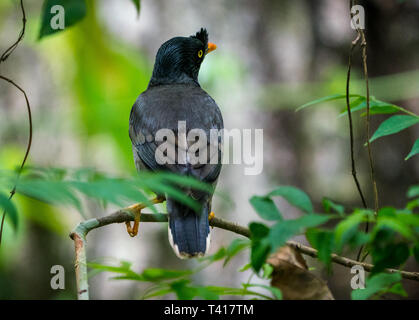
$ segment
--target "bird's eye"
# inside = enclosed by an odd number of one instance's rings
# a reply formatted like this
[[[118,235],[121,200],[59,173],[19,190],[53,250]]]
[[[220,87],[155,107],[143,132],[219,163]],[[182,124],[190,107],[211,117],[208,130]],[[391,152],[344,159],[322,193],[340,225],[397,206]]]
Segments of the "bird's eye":
[[[201,58],[202,58],[203,54],[203,50],[199,50],[198,53],[198,57]]]

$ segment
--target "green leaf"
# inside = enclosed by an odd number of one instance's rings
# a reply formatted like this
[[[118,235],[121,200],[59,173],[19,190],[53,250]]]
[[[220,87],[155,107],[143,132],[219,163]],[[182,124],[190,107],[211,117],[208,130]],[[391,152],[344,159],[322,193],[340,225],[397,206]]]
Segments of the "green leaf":
[[[409,127],[419,123],[419,117],[416,117],[408,115],[396,115],[389,118],[382,122],[369,141],[371,142],[381,137],[397,133]]]
[[[296,111],[298,111],[310,106],[316,104],[323,102],[331,101],[336,100],[347,98],[345,94],[334,94],[332,95],[326,96],[309,102],[297,108]],[[350,97],[362,97],[359,95],[350,95]]]
[[[139,181],[143,180],[143,178],[147,178],[147,181],[151,179],[160,182],[164,184],[168,183],[182,186],[209,192],[209,193],[213,193],[215,189],[212,185],[203,182],[194,177],[190,176],[183,176],[178,174],[163,172],[159,172],[157,173],[146,173],[141,176],[140,174]]]
[[[351,296],[353,300],[365,300],[378,293],[387,289],[392,285],[397,282],[401,281],[401,275],[397,273],[392,274],[384,273],[380,273],[367,278],[366,285],[365,289],[358,289],[352,291]]]
[[[252,245],[251,243],[251,264],[254,269],[257,273],[265,262],[267,257],[271,250],[270,243],[267,237],[269,233],[269,228],[263,224],[254,222],[249,225],[251,236]]]
[[[280,213],[272,199],[268,197],[257,196],[253,196],[250,200],[250,202],[253,207],[262,219],[269,220],[280,220],[283,218],[282,217]]]
[[[7,216],[10,220],[11,221],[14,228],[16,230],[18,226],[18,216],[17,211],[14,205],[9,199],[9,197],[5,196],[6,195],[0,193],[0,208],[2,209],[0,212],[0,218],[2,215],[4,210],[6,212]]]
[[[36,179],[32,180],[24,179],[22,177],[17,185],[16,190],[19,193],[46,203],[64,205],[70,205],[76,208],[80,212],[82,212],[82,209],[80,201],[76,196],[70,185],[66,182],[58,181],[49,181]]]
[[[145,281],[158,282],[165,280],[173,279],[183,277],[189,275],[193,273],[191,270],[175,270],[156,268],[148,268],[143,271],[140,275],[144,278]]]
[[[63,31],[72,26],[84,18],[86,14],[86,5],[85,0],[45,0],[43,4],[42,11],[42,19],[40,31],[39,35],[39,39],[45,36],[53,34],[58,32]],[[54,11],[51,14],[51,9],[57,5],[61,6],[64,10],[64,29],[58,29],[60,28],[53,29],[50,24],[54,23],[59,17],[61,11]]]
[[[192,300],[197,294],[196,288],[189,286],[189,280],[185,279],[181,279],[183,280],[176,281],[170,284],[171,289],[174,291],[177,296],[178,300]]]
[[[406,205],[406,209],[411,211],[417,207],[419,207],[419,198],[415,199],[411,201],[409,201]]]
[[[329,270],[331,263],[331,255],[334,249],[334,231],[325,231],[316,229],[312,229],[308,229],[306,233],[306,237],[309,242],[314,248],[318,250],[318,259],[323,262]]]
[[[351,238],[355,237],[358,231],[358,227],[360,223],[366,221],[366,218],[371,212],[367,210],[357,210],[345,219],[338,224],[335,229],[335,247],[337,251],[340,251],[343,247]]]
[[[138,16],[139,16],[141,8],[141,5],[140,0],[132,0],[132,1],[134,4],[137,10]]]
[[[197,259],[200,261],[208,261],[212,263],[213,262],[218,261],[226,257],[226,254],[227,250],[223,247],[221,247],[216,253],[211,255],[200,258]]]
[[[157,213],[152,204],[144,193],[140,191],[132,181],[119,179],[107,178],[102,178],[95,181],[90,181],[86,182],[82,181],[71,181],[67,183],[74,188],[89,197],[115,204],[119,206],[123,206],[125,201],[139,201],[144,203],[150,207],[155,213]]]
[[[143,277],[139,274],[131,270],[131,263],[127,262],[121,262],[121,266],[110,266],[97,263],[88,263],[87,265],[91,268],[101,272],[106,272],[117,273],[121,274],[121,276],[112,278],[115,279],[133,280],[138,281],[145,281]]]
[[[386,243],[386,245],[379,245],[375,244],[372,248],[371,252],[372,254],[372,259],[374,266],[371,272],[374,273],[378,273],[382,271],[387,268],[394,268],[398,267],[404,263],[408,259],[410,255],[410,251],[408,245],[405,243],[396,243],[398,244],[390,243]]]
[[[377,223],[373,231],[378,230],[386,227],[401,234],[402,235],[407,238],[412,238],[413,235],[412,226],[415,227],[419,226],[419,216],[404,212],[391,207],[384,207],[380,209],[378,214]]]
[[[405,160],[407,160],[415,155],[419,154],[419,137],[415,142],[410,152],[406,157]]]
[[[270,291],[277,300],[282,300],[282,293],[280,289],[272,286],[270,286],[259,284],[249,284],[245,286],[248,287],[258,287],[266,289]]]
[[[270,197],[277,196],[281,196],[287,200],[291,204],[296,207],[301,209],[306,212],[310,213],[313,212],[313,207],[310,199],[306,193],[299,189],[295,187],[291,186],[281,186],[271,192],[266,196]]]
[[[339,214],[339,215],[343,215],[345,210],[343,205],[338,204],[327,198],[323,198],[322,200],[322,204],[324,209],[326,213],[330,213],[332,210]]]
[[[177,296],[178,300],[192,300],[193,298],[198,296],[204,299],[211,300],[218,300],[219,296],[217,292],[210,287],[195,287],[189,285],[189,280],[185,279],[180,280],[171,283],[170,286]]]
[[[274,269],[271,264],[265,263],[264,263],[262,267],[263,272],[262,277],[266,279],[269,279]]]
[[[418,196],[419,196],[419,185],[413,185],[415,186],[410,186],[408,190],[407,195],[408,198],[412,198]]]
[[[391,288],[386,291],[389,293],[391,293],[395,294],[405,297],[409,296],[408,295],[406,291],[405,291],[401,283],[400,282],[395,284],[391,287]]]
[[[252,267],[253,266],[249,263],[245,265],[238,270],[239,272],[243,272],[246,271]]]
[[[118,273],[122,275],[115,277],[111,279],[122,280],[131,280],[147,282],[159,282],[167,280],[171,280],[191,275],[194,272],[191,270],[176,270],[156,268],[150,268],[146,269],[140,274],[137,273],[131,270],[131,263],[122,261],[120,266],[111,266],[95,263],[88,263],[89,267],[102,272],[106,271],[107,272]]]
[[[277,223],[272,227],[269,233],[269,238],[273,252],[277,248],[283,246],[286,242],[288,240],[295,235],[303,232],[304,229],[314,227],[323,224],[329,220],[332,217],[328,215],[312,214],[308,214],[300,217],[300,218],[293,220],[284,220]]]
[[[248,248],[251,244],[251,242],[247,239],[236,239],[231,242],[231,243],[226,250],[225,256],[226,256],[223,266],[226,266],[229,261],[242,250]]]

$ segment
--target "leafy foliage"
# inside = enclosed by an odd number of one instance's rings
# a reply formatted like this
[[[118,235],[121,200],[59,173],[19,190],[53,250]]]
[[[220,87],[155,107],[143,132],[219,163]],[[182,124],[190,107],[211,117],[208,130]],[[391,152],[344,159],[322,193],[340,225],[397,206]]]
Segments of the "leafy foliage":
[[[312,212],[311,201],[306,194],[296,188],[280,187],[263,197],[254,197],[250,200],[258,215],[266,220],[277,222],[270,227],[260,222],[252,222],[249,226],[251,234],[251,265],[256,272],[262,269],[266,262],[269,255],[295,235],[304,233],[312,246],[318,250],[318,259],[323,262],[330,272],[332,268],[331,261],[331,253],[341,253],[346,246],[352,249],[365,244],[370,250],[374,266],[368,281],[371,287],[368,292],[352,294],[354,299],[360,299],[367,298],[382,291],[404,295],[405,293],[399,281],[401,277],[397,274],[390,275],[383,273],[386,268],[397,268],[404,264],[410,256],[418,257],[419,229],[419,216],[412,211],[416,207],[410,202],[402,209],[383,207],[375,217],[373,210],[355,209],[350,213],[346,214],[343,206],[325,198],[322,202],[326,214],[317,214]],[[291,220],[284,220],[278,210],[273,208],[274,203],[269,201],[273,195],[281,195],[294,205],[307,212],[299,218]],[[368,234],[361,230],[360,225],[368,220],[373,226],[372,231]],[[408,196],[413,198],[419,196],[419,190],[416,185],[408,190]],[[325,228],[324,224],[332,219],[338,220],[333,229]],[[291,198],[288,190],[293,190]],[[332,210],[338,214],[331,214]],[[258,200],[263,198],[263,202]]]
[[[214,262],[225,259],[223,266],[227,264],[230,259],[244,249],[249,247],[249,241],[240,239],[236,239],[226,248],[222,248],[213,255],[200,260],[204,265],[192,270],[173,270],[154,268],[144,269],[140,274],[133,271],[129,262],[122,261],[119,266],[110,266],[97,263],[89,263],[88,266],[94,271],[93,275],[103,272],[108,272],[118,274],[110,279],[116,280],[129,280],[150,283],[151,285],[146,289],[141,298],[146,299],[171,294],[175,294],[178,299],[187,300],[198,298],[214,300],[218,300],[222,296],[253,296],[254,298],[271,299],[282,299],[281,291],[277,288],[266,285],[248,283],[244,283],[242,288],[235,288],[215,286],[200,286],[194,285],[191,278],[195,275]],[[272,294],[272,297],[250,289],[248,289],[253,287],[257,287],[265,289]]]
[[[408,115],[395,115],[381,123],[381,124],[375,132],[373,136],[371,137],[370,142],[371,142],[381,137],[392,134],[397,133],[418,123],[419,123],[419,117],[416,117]]]
[[[391,114],[401,112],[405,114],[399,115],[395,115],[383,121],[370,139],[370,143],[379,138],[389,135],[397,133],[419,123],[419,115],[416,114],[396,105],[378,100],[374,97],[370,97],[370,115],[385,114]],[[352,113],[358,111],[365,110],[367,107],[367,100],[365,96],[354,94],[350,95],[350,112]],[[346,98],[346,95],[340,94],[334,94],[311,101],[303,105],[295,110],[298,111],[317,104]],[[419,153],[419,139],[417,139],[410,152],[404,159],[407,160]],[[347,109],[345,106],[340,115],[341,116],[347,115]],[[362,116],[367,115],[364,112]]]
[[[199,210],[199,204],[181,191],[181,187],[191,187],[205,191],[212,192],[214,188],[191,177],[179,176],[169,173],[141,173],[137,177],[126,179],[106,176],[91,169],[65,170],[58,168],[28,168],[20,178],[16,186],[16,192],[31,198],[47,203],[62,206],[69,206],[77,209],[80,214],[85,217],[80,194],[96,200],[105,205],[109,203],[121,206],[131,203],[142,202],[148,205],[155,214],[157,212],[146,193],[155,192],[167,195],[181,202],[195,210]],[[0,206],[7,210],[15,227],[18,223],[18,217],[15,207],[8,201],[6,197],[0,194]],[[0,181],[6,188],[11,189],[15,182],[15,173],[4,171]]]

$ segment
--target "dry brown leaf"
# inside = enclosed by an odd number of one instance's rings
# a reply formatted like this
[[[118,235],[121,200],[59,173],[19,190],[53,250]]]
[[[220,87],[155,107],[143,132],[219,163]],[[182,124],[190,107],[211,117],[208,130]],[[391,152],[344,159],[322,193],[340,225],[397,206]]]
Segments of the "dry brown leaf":
[[[288,246],[284,246],[270,256],[267,262],[273,266],[274,270],[272,274],[271,286],[277,287],[281,290],[284,300],[334,300],[334,299],[325,281],[324,281],[308,271],[307,265],[301,254],[293,248]]]

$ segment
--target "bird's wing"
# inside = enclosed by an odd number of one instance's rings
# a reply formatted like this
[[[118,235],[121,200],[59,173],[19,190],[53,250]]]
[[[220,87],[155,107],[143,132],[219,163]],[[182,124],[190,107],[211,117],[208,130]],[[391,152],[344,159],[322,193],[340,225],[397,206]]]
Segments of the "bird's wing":
[[[129,132],[133,147],[134,157],[138,159],[143,167],[152,171],[169,171],[183,175],[191,175],[202,181],[213,184],[217,181],[222,166],[221,161],[222,150],[220,146],[222,139],[221,135],[217,135],[215,141],[211,141],[210,129],[217,129],[220,133],[223,128],[223,120],[219,108],[213,99],[204,91],[200,88],[179,87],[167,87],[165,88],[156,88],[152,91],[149,89],[138,98],[131,111]],[[175,133],[174,137],[168,136],[165,142],[165,149],[169,146],[176,151],[173,156],[169,151],[165,155],[171,162],[162,164],[156,156],[157,149],[162,147],[163,141],[156,141],[156,133],[161,129],[170,129]],[[186,134],[192,129],[202,129],[208,138],[199,145],[199,141],[184,141],[178,131],[178,121],[186,121]],[[187,161],[180,161],[182,155],[194,145],[194,150],[206,148],[207,154],[207,162],[192,164]]]

